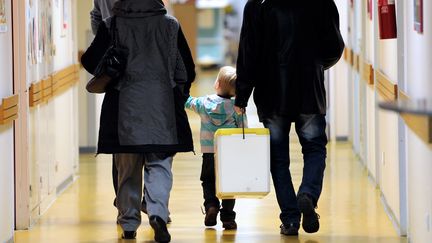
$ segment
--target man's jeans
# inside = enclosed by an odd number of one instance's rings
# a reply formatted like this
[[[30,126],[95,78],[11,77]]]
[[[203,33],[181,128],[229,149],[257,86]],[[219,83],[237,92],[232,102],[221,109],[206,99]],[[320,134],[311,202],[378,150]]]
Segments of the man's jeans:
[[[303,175],[302,182],[297,194],[306,193],[313,198],[315,206],[321,194],[325,165],[327,137],[325,133],[326,123],[324,115],[314,114],[302,114],[293,119],[277,116],[263,120],[264,126],[270,129],[271,147],[271,172],[277,198],[281,211],[280,218],[283,224],[295,223],[299,223],[301,215],[298,209],[296,195],[293,185],[291,175],[289,168],[290,164],[289,149],[289,135],[292,121],[295,123],[295,128],[301,144],[304,162]]]

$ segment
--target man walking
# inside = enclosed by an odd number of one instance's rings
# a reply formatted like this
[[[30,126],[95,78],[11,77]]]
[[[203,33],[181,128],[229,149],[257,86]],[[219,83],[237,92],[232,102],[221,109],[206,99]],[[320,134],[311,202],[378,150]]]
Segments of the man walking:
[[[102,21],[106,23],[107,27],[109,27],[109,23],[107,23],[107,20],[113,15],[112,10],[113,7],[115,2],[119,0],[94,0],[94,6],[91,12],[90,13],[91,21],[92,33],[96,35],[97,30],[99,26],[99,25]]]
[[[310,234],[319,231],[319,217],[315,210],[321,193],[325,166],[327,138],[325,132],[326,97],[324,83],[324,71],[337,63],[343,53],[344,45],[339,29],[339,16],[337,8],[333,0],[307,1],[263,0],[249,0],[245,7],[237,65],[236,104],[236,112],[243,112],[253,90],[260,121],[271,131],[271,171],[277,198],[280,209],[281,234],[290,235],[297,235],[302,217],[302,228]],[[292,122],[296,123],[295,128],[301,144],[304,162],[303,177],[297,196],[294,189],[289,168],[290,164],[289,151],[289,134]]]

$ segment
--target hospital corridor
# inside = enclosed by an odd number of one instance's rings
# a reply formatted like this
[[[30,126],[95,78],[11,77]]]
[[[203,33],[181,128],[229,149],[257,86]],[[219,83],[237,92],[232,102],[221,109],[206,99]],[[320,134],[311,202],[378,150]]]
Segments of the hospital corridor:
[[[297,203],[302,220],[288,226],[282,205],[281,179],[275,170],[280,138],[263,109],[279,101],[278,96],[288,84],[273,88],[274,80],[264,80],[264,85],[247,79],[259,80],[264,65],[272,66],[273,45],[252,53],[259,46],[246,31],[270,33],[285,26],[251,26],[248,10],[260,12],[250,20],[276,21],[280,10],[291,7],[297,11],[308,4],[276,0],[0,0],[0,243],[92,242],[268,243],[432,243],[432,68],[432,2],[427,0],[319,0],[332,6],[344,45],[340,56],[330,66],[318,65],[319,90],[314,86],[313,92],[323,94],[323,135],[326,139],[322,186],[319,199],[311,196],[313,215],[319,223],[319,229],[310,231],[305,222],[310,215]],[[94,76],[88,72],[87,58],[97,55],[89,51],[103,31],[112,35],[112,26],[118,29],[119,37],[108,40],[130,45],[129,51],[140,47],[157,49],[144,52],[150,63],[129,73],[97,94],[88,92],[88,83]],[[247,118],[246,130],[235,120],[236,134],[241,138],[263,135],[267,146],[242,153],[265,154],[268,161],[250,159],[243,168],[234,170],[227,187],[246,181],[254,167],[264,178],[255,178],[257,184],[224,197],[223,176],[223,151],[217,149],[229,132],[217,132],[207,141],[209,130],[204,114],[220,119]],[[289,170],[298,201],[309,173],[310,159],[306,143],[314,129],[306,130],[300,126],[301,118],[287,124],[285,154],[289,154]],[[184,117],[189,124],[194,148],[164,151],[172,145],[132,144],[143,133],[153,141],[164,138],[171,128],[162,124],[171,111],[170,101],[177,102],[176,89],[186,87],[191,78],[193,82],[186,97],[173,107],[176,141],[187,140],[179,128]],[[216,196],[222,199],[236,199],[234,209],[235,227],[226,222],[225,200],[217,210],[216,225],[207,225],[211,212],[204,182],[208,153],[216,155],[210,173],[215,179]],[[137,206],[129,187],[137,178],[126,177],[125,166],[118,155],[144,153],[145,163],[139,186],[145,186],[145,199],[140,195],[140,211],[131,213],[130,205]],[[156,155],[160,163],[172,157],[172,174],[159,175],[172,178],[172,187],[165,205],[163,193],[170,184],[151,176],[158,168],[151,165],[150,155]],[[170,29],[163,29],[161,22],[149,27],[154,19],[167,15],[172,24],[176,18],[181,28],[175,31],[178,54],[173,55],[163,44]],[[146,36],[142,41],[161,41],[149,45],[126,40],[122,35],[137,37],[139,25],[131,27],[131,23],[142,23],[146,32],[156,28],[156,37]],[[219,94],[225,86],[222,75],[232,75],[237,82],[236,93]],[[322,42],[291,64],[301,68],[309,56],[320,48],[331,50]],[[139,122],[153,126],[125,139],[123,135]],[[117,99],[116,112],[119,122],[106,115],[106,107],[113,104],[111,99]],[[153,82],[130,88],[137,81],[133,77],[147,68],[151,71],[139,78]],[[247,96],[245,114],[240,115],[245,105],[238,97],[244,98],[242,87],[252,84],[254,88]],[[164,65],[175,71],[154,79],[155,68]],[[153,215],[155,206],[167,206],[168,218]],[[287,32],[276,36],[255,34],[263,42],[284,37]],[[117,17],[106,19],[95,10],[101,7]],[[156,86],[153,81],[163,77],[172,78],[167,85]],[[175,96],[159,97],[167,93],[155,93],[168,86]],[[202,105],[212,106],[205,111],[193,97],[206,97]],[[137,53],[128,53],[128,65],[141,56]],[[138,229],[128,229],[136,217],[141,218]],[[170,60],[161,61],[154,55],[167,52]],[[254,193],[259,184],[268,186],[268,191]],[[149,110],[156,111],[147,119],[138,116]],[[325,17],[332,12],[324,7],[317,12]],[[121,111],[123,103],[132,102],[126,113]],[[262,90],[271,91],[263,105]],[[234,127],[224,123],[215,125],[227,130]],[[286,73],[282,72],[265,77],[280,78]],[[262,64],[250,69],[244,67],[253,62]],[[226,103],[217,111],[215,100]],[[311,151],[316,157],[319,140]],[[285,58],[279,51],[275,58],[279,61]],[[179,118],[178,107],[187,114]],[[114,135],[117,139],[114,143],[106,137]],[[304,94],[289,91],[297,98]],[[302,39],[304,45],[316,42]],[[170,240],[165,239],[165,224]],[[311,122],[303,125],[317,129]],[[297,74],[298,68],[286,68]],[[142,208],[141,198],[148,207]],[[144,103],[136,102],[138,96]],[[178,63],[172,67],[172,59]],[[150,90],[136,96],[142,90]]]

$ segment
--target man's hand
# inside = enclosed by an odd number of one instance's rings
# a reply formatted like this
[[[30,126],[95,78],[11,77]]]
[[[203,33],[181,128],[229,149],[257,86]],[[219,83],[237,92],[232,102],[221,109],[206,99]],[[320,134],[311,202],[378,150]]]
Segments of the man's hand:
[[[242,108],[237,106],[234,106],[234,109],[237,114],[241,114],[246,112],[246,108]]]

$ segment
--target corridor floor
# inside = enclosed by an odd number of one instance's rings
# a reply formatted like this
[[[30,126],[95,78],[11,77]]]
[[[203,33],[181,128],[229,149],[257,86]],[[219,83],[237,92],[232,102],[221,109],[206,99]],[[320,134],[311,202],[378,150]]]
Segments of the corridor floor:
[[[323,192],[317,211],[321,216],[321,227],[318,233],[308,234],[301,230],[299,237],[287,237],[279,234],[279,212],[273,188],[271,193],[263,199],[238,199],[236,205],[238,229],[234,231],[223,231],[220,221],[215,228],[206,228],[203,223],[204,217],[201,212],[202,196],[199,178],[201,166],[201,157],[199,153],[199,119],[195,114],[189,113],[197,154],[190,153],[177,155],[174,162],[174,184],[170,201],[170,207],[172,222],[169,227],[173,242],[194,243],[226,242],[247,243],[287,242],[292,243],[406,243],[406,238],[398,237],[396,232],[382,205],[379,193],[369,179],[367,172],[352,152],[350,143],[329,143],[328,148],[328,157]],[[31,230],[16,232],[15,241],[19,243],[28,242],[120,242],[121,229],[116,225],[116,210],[112,204],[114,196],[111,175],[111,156],[101,154],[96,158],[92,155],[81,155],[80,160],[80,173],[76,180],[67,190],[63,192],[51,207]],[[291,168],[293,180],[297,189],[301,179],[302,171],[301,149],[294,132],[292,133],[291,157],[292,161]],[[212,91],[213,74],[202,75],[192,91],[192,95],[203,95]],[[136,242],[153,242],[153,233],[146,217],[143,213],[143,221],[138,233]],[[259,125],[252,114],[249,119],[253,126]]]

